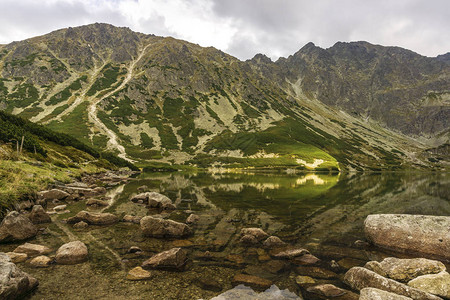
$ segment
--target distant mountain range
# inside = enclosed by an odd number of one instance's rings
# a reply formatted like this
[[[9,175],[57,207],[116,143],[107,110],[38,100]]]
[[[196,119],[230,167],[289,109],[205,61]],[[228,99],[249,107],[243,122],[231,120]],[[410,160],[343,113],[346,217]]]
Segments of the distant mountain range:
[[[212,47],[205,48],[185,41],[144,34],[106,24],[93,24],[74,28],[63,29],[35,38],[0,46],[0,109],[43,124],[55,130],[70,134],[99,149],[110,148],[122,157],[144,164],[151,160],[201,166],[285,167],[326,170],[349,169],[369,169],[376,170],[413,167],[426,168],[447,168],[449,163],[450,78],[450,52],[431,59],[402,48],[373,45],[366,42],[337,43],[331,48],[323,49],[309,43],[293,55],[273,62],[261,53],[245,62]]]

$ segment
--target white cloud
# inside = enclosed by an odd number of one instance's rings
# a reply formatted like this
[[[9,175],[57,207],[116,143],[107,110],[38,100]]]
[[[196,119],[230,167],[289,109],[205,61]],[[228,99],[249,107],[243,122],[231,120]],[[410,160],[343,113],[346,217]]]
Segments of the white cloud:
[[[308,42],[311,41],[322,47],[329,47],[338,41],[362,40],[384,45],[395,45],[410,49],[424,55],[433,56],[450,51],[450,0],[375,0],[371,1],[349,0],[219,0],[30,0],[0,0],[0,43],[5,43],[47,33],[60,28],[87,24],[97,22],[104,22],[119,26],[127,26],[136,31],[165,36],[169,35],[205,46],[213,46],[242,59],[247,59],[258,53],[264,53],[274,59],[292,54]]]

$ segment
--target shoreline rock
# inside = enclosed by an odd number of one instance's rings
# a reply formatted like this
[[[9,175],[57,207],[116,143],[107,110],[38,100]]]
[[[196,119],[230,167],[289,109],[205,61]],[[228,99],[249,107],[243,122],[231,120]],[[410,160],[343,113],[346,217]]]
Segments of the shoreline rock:
[[[8,300],[19,299],[23,297],[38,286],[39,282],[35,278],[24,272],[19,269],[15,264],[11,262],[9,256],[4,253],[0,253],[0,299]]]
[[[30,238],[36,236],[38,230],[36,226],[30,221],[30,219],[20,214],[16,211],[12,211],[7,214],[3,220],[0,225],[0,243],[19,241],[25,240]]]

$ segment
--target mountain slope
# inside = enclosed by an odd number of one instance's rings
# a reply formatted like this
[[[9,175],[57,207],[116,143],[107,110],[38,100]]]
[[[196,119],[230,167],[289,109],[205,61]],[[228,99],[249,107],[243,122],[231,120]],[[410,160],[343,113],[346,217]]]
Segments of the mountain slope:
[[[345,75],[336,76],[345,65],[345,61],[352,61],[353,53],[338,64],[316,46],[308,45],[293,56],[273,63],[261,54],[250,61],[243,62],[214,48],[205,48],[184,41],[142,34],[105,24],[93,24],[74,28],[64,29],[39,37],[2,46],[0,50],[0,108],[44,124],[58,131],[69,133],[97,148],[107,148],[117,152],[121,157],[144,164],[151,160],[202,165],[257,166],[283,166],[326,169],[355,168],[389,169],[396,166],[431,165],[426,159],[437,155],[425,151],[429,146],[400,132],[396,133],[385,128],[391,124],[378,118],[386,113],[368,114],[363,102],[368,96],[354,91],[367,88],[365,83],[357,84]],[[438,79],[425,82],[426,89],[432,87],[445,103],[445,86],[448,70],[443,59],[426,66]],[[429,114],[437,120],[423,133],[429,136],[448,127],[445,109],[440,115],[433,108]],[[427,114],[422,110],[418,110],[415,118],[426,118]],[[408,95],[418,94],[406,86]],[[364,75],[367,67],[362,66],[359,72]],[[331,94],[336,90],[343,90],[339,95]],[[386,97],[394,97],[391,91]]]

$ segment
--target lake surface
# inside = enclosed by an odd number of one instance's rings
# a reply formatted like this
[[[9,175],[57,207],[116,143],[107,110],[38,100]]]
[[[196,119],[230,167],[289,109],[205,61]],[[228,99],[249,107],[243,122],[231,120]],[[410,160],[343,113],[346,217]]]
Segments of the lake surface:
[[[88,263],[72,266],[54,265],[46,269],[35,269],[24,263],[18,264],[20,268],[34,276],[41,282],[32,299],[209,299],[232,288],[231,279],[237,274],[245,273],[269,279],[282,289],[288,289],[296,294],[304,293],[295,282],[295,277],[303,272],[298,270],[296,265],[288,265],[274,271],[269,251],[262,248],[245,246],[238,242],[241,228],[258,227],[290,244],[303,247],[322,260],[321,268],[338,274],[332,278],[318,280],[318,282],[330,282],[342,287],[341,278],[347,268],[389,255],[373,248],[360,249],[354,242],[358,240],[364,240],[363,223],[367,214],[392,213],[450,215],[450,174],[426,173],[405,173],[326,175],[320,174],[252,173],[143,173],[127,184],[110,189],[111,205],[102,211],[123,215],[127,214],[142,216],[159,212],[151,212],[144,206],[128,201],[140,186],[146,185],[149,189],[167,195],[177,205],[177,210],[163,216],[183,223],[192,211],[200,217],[198,224],[193,226],[194,235],[185,239],[157,239],[142,236],[139,225],[121,222],[111,226],[91,226],[84,230],[76,230],[62,220],[86,208],[84,201],[67,205],[70,213],[54,216],[54,222],[32,242],[49,246],[56,250],[63,243],[77,238],[88,245],[90,255]],[[125,280],[127,272],[154,254],[174,247],[184,247],[188,252],[189,261],[184,271],[178,272],[152,270],[154,277],[148,281],[134,282]],[[126,253],[131,246],[139,246],[144,252],[139,255]],[[0,245],[0,251],[12,251],[17,245]],[[333,259],[340,265],[339,269],[329,267]]]

